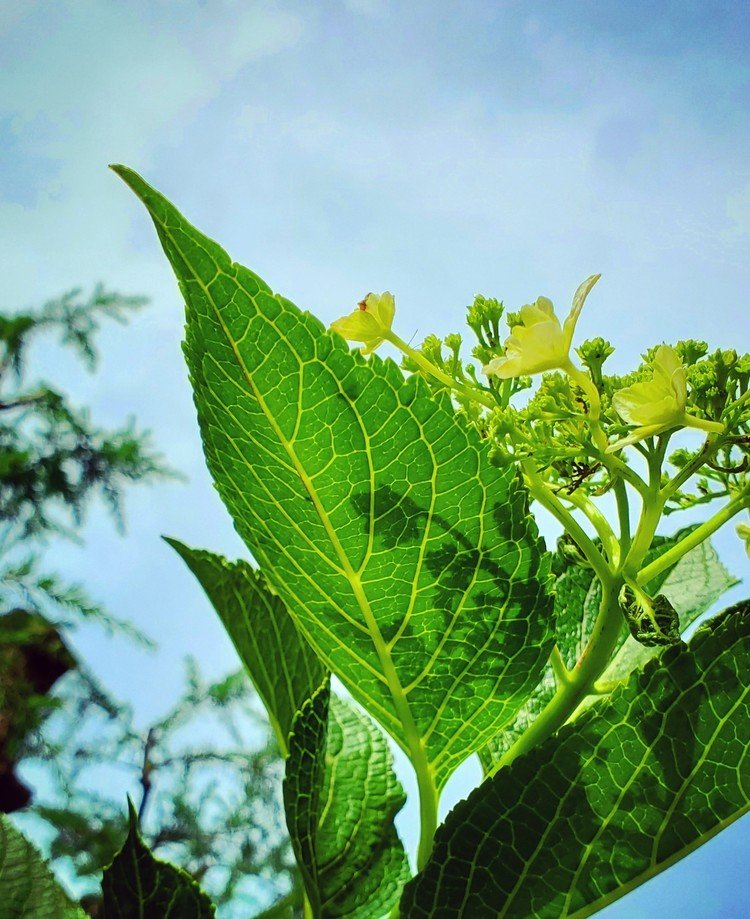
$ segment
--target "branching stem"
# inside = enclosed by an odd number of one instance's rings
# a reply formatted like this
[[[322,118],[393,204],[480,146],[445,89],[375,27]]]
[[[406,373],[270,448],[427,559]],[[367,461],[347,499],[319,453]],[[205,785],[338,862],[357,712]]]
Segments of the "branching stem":
[[[598,616],[588,643],[581,657],[573,670],[568,672],[567,680],[559,683],[556,693],[537,717],[500,759],[490,774],[495,773],[554,734],[571,716],[582,702],[593,690],[598,679],[609,663],[622,629],[622,615],[616,598],[621,582],[609,574],[603,585],[603,593]]]
[[[389,332],[384,338],[413,360],[418,366],[447,387],[465,398],[479,403],[488,408],[492,409],[497,407],[497,403],[494,398],[478,389],[468,387],[459,382],[429,361],[419,350],[413,348],[393,332]]]
[[[675,564],[688,552],[699,545],[744,508],[750,507],[750,486],[748,486],[738,496],[728,503],[724,507],[675,545],[640,571],[637,578],[638,584],[643,585]]]

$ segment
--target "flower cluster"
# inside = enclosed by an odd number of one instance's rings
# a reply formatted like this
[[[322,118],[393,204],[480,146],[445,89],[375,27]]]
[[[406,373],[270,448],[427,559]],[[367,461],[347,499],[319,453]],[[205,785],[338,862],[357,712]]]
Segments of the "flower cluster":
[[[492,458],[499,464],[518,463],[534,498],[569,503],[595,523],[600,519],[590,501],[611,490],[618,494],[623,526],[619,548],[609,550],[629,570],[642,563],[656,527],[649,523],[630,547],[624,488],[634,488],[646,507],[647,499],[655,502],[647,518],[726,498],[739,510],[750,504],[750,356],[724,350],[709,354],[706,343],[692,340],[657,345],[645,353],[643,363],[627,377],[606,375],[604,366],[615,349],[601,336],[573,347],[577,324],[586,300],[601,276],[595,273],[577,288],[568,314],[561,323],[550,299],[542,296],[511,314],[500,300],[477,295],[467,311],[467,324],[478,340],[471,355],[481,363],[481,373],[461,356],[461,335],[427,336],[420,348],[413,348],[394,333],[395,302],[391,293],[367,294],[355,311],[331,324],[334,331],[359,344],[367,355],[387,341],[403,353],[405,371],[420,374],[434,390],[450,391],[459,407],[490,447]],[[627,621],[651,624],[658,634],[663,624],[656,606],[633,586],[638,603],[629,594]],[[684,429],[702,433],[702,445],[692,450],[682,446],[667,457],[667,444]],[[632,464],[631,449],[647,463],[645,479]],[[542,379],[530,398],[515,402],[540,374]],[[737,530],[750,549],[750,523],[740,523]],[[510,334],[500,332],[503,318]],[[564,520],[563,507],[556,515]]]

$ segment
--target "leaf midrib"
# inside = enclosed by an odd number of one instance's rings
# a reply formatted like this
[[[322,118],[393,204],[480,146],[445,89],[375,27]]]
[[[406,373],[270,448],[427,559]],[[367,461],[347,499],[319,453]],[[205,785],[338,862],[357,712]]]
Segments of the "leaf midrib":
[[[267,407],[265,401],[255,385],[238,349],[207,287],[194,269],[188,257],[162,220],[155,218],[172,241],[199,287],[203,290],[206,300],[210,305],[246,381],[309,495],[339,560],[343,572],[351,587],[358,605],[364,617],[367,628],[381,664],[388,688],[398,717],[401,722],[408,753],[417,772],[433,774],[428,759],[389,650],[380,631],[358,574],[353,568],[322,505],[316,490],[295,452]],[[367,439],[367,457],[371,485],[374,476],[369,445]],[[216,265],[217,278],[222,270],[211,254],[203,247],[204,254]],[[245,291],[254,303],[255,298]],[[235,275],[235,281],[240,284]]]

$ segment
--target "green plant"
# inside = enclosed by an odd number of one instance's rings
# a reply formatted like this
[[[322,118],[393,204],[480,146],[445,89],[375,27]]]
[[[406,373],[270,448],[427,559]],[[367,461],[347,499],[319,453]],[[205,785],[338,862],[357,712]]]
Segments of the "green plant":
[[[45,568],[45,551],[51,538],[78,538],[91,500],[103,499],[122,528],[122,495],[127,485],[173,475],[132,421],[115,431],[101,429],[54,384],[33,379],[35,340],[53,337],[92,371],[97,367],[96,336],[103,319],[124,323],[131,312],[145,305],[145,298],[120,296],[98,285],[88,297],[75,290],[34,309],[0,314],[0,812],[17,812],[17,825],[41,841],[55,873],[73,883],[90,915],[101,909],[100,872],[113,861],[127,831],[126,794],[134,795],[141,818],[141,831],[154,853],[165,856],[197,876],[217,904],[248,912],[263,903],[282,902],[292,909],[302,896],[288,838],[278,830],[282,805],[278,780],[281,764],[274,740],[258,711],[257,696],[241,672],[207,684],[192,661],[188,663],[184,694],[168,710],[145,726],[138,723],[128,705],[113,699],[68,648],[67,632],[87,619],[144,644],[151,643],[126,620],[113,617],[77,585]],[[2,864],[4,839],[0,831],[0,916],[6,903],[26,898],[25,874],[51,881],[47,872],[24,867],[36,857],[8,823],[8,864]],[[26,909],[35,919],[44,914],[46,880],[38,901],[32,883]]]
[[[511,336],[501,335],[502,303],[478,296],[467,312],[483,373],[463,357],[458,334],[413,348],[393,331],[395,305],[391,294],[369,295],[329,332],[192,227],[171,204],[127,168],[114,168],[146,205],[179,282],[187,308],[186,354],[207,461],[218,490],[261,571],[178,545],[220,614],[265,704],[286,762],[284,793],[287,821],[312,916],[584,917],[593,913],[680,858],[747,811],[749,727],[746,669],[750,642],[750,604],[739,604],[703,625],[686,645],[680,636],[732,583],[707,539],[750,504],[750,358],[689,341],[653,348],[628,378],[608,376],[603,368],[612,348],[603,338],[583,343],[571,354],[576,321],[598,275],[581,284],[563,325],[545,297],[507,317]],[[421,834],[412,881],[392,820],[403,800],[382,735],[376,721],[409,757],[417,777]],[[474,753],[481,756],[487,778],[438,828],[438,796],[454,769]],[[721,506],[700,524],[665,537],[656,532],[666,512],[715,502]],[[546,553],[529,508],[534,502],[551,513],[564,529],[556,554]],[[404,353],[404,365],[350,351],[339,333],[373,351],[385,340]],[[667,450],[686,427],[702,432],[698,449]],[[332,672],[360,707],[329,694]],[[545,374],[529,399],[522,396],[538,373]],[[611,496],[615,520],[604,511]]]

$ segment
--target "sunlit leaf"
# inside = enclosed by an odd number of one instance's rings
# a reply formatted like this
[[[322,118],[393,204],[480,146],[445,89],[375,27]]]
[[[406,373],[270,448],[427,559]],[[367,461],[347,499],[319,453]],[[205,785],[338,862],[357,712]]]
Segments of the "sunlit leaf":
[[[647,585],[650,594],[663,593],[677,610],[683,633],[721,597],[737,581],[720,561],[709,540],[689,552],[674,566]],[[592,569],[579,564],[568,564],[556,582],[555,615],[557,642],[565,664],[572,669],[580,657],[590,636],[598,613],[601,596],[601,586]],[[494,738],[480,754],[485,771],[491,772],[511,745],[529,725],[554,695],[556,684],[552,670],[548,667],[543,678],[510,724]],[[626,679],[632,671],[641,666],[657,652],[656,648],[647,647],[634,639],[623,624],[618,650],[601,679],[606,684]],[[682,530],[670,537],[657,537],[644,565],[656,558],[684,537],[689,530]],[[583,706],[591,704],[597,699],[593,695]]]
[[[327,680],[301,710],[294,726],[284,786],[285,805],[292,842],[315,918],[348,917],[359,919],[378,919],[389,912],[409,875],[408,862],[392,821],[405,802],[405,795],[393,771],[392,759],[383,735],[368,717],[331,694]]]
[[[294,717],[303,704],[321,684],[327,673],[309,644],[299,633],[282,600],[270,590],[262,575],[245,561],[229,563],[223,557],[204,550],[192,549],[174,539],[168,539],[199,581],[219,616],[268,712],[283,756],[288,751],[288,739]]]
[[[690,643],[667,648],[604,701],[486,781],[455,809],[437,833],[432,857],[423,873],[405,889],[401,913],[411,919],[442,915],[470,919],[529,919],[584,919],[673,864],[750,810],[750,686],[746,678],[750,661],[750,602],[738,605],[700,629]]]
[[[421,770],[433,772],[439,787],[462,760],[481,747],[512,717],[540,678],[551,647],[548,563],[527,508],[527,499],[512,470],[492,467],[478,433],[454,411],[447,394],[434,398],[418,375],[407,380],[394,362],[351,352],[343,340],[279,295],[186,222],[176,209],[130,170],[115,168],[148,207],[187,304],[186,350],[208,465],[236,526],[267,578],[323,661],[390,732]]]

